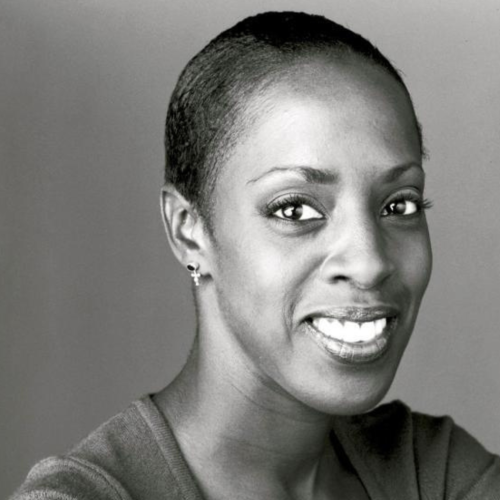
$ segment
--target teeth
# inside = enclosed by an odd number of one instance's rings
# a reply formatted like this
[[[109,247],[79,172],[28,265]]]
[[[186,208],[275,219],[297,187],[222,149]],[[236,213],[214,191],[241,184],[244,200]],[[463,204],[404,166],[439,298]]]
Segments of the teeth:
[[[373,340],[382,333],[387,323],[387,319],[384,318],[369,322],[364,322],[360,323],[348,321],[340,321],[336,319],[323,317],[314,319],[313,323],[316,329],[320,331],[328,337],[351,343],[368,342]]]
[[[382,319],[377,320],[373,323],[375,323],[375,331],[376,335],[380,335],[386,326],[387,322],[386,318],[382,318]]]
[[[367,322],[360,325],[361,340],[364,341],[368,341],[370,340],[376,336],[376,326],[375,322]]]

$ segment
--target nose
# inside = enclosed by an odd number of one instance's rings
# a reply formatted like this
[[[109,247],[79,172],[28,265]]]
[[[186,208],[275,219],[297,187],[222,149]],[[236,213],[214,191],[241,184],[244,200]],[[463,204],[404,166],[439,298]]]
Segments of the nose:
[[[360,290],[370,290],[378,287],[395,272],[395,265],[388,250],[388,239],[379,225],[379,221],[372,217],[364,216],[347,217],[329,233],[328,254],[322,263],[321,272],[322,276],[326,281],[335,283],[343,281],[348,282]]]

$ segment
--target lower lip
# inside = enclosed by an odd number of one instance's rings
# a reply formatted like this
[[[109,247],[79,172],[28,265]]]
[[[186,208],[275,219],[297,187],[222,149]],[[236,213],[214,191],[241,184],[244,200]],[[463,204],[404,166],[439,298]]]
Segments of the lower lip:
[[[379,359],[387,352],[389,348],[391,335],[396,326],[397,318],[388,318],[387,324],[383,332],[373,340],[369,342],[360,342],[352,343],[338,340],[327,336],[313,326],[311,322],[306,322],[307,329],[317,343],[322,347],[333,357],[337,360],[345,364],[360,364],[369,363]]]

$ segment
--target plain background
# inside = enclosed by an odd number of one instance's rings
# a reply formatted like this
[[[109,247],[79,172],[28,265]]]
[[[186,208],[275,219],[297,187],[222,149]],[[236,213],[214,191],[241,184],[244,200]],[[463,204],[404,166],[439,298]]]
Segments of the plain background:
[[[302,10],[323,14],[369,37],[404,73],[424,129],[430,160],[426,163],[429,196],[435,204],[429,215],[435,258],[434,273],[413,338],[388,399],[401,398],[418,410],[434,414],[450,414],[490,449],[500,454],[500,330],[499,326],[500,268],[500,2],[496,0],[421,0],[417,2],[370,0],[259,1],[123,0],[0,0],[0,164],[0,261],[0,495],[2,499],[18,485],[33,462],[49,454],[60,453],[140,395],[162,388],[181,368],[193,337],[194,323],[189,276],[171,256],[163,234],[158,201],[162,180],[164,115],[172,88],[182,67],[208,40],[246,15],[265,10]]]

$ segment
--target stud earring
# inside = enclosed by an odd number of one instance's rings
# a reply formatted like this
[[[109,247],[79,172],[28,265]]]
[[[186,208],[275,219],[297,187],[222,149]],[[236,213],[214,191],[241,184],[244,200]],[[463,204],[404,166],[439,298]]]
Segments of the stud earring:
[[[190,272],[194,282],[195,286],[199,286],[199,279],[202,275],[198,272],[199,268],[199,264],[194,262],[191,262],[187,264],[187,268]]]

